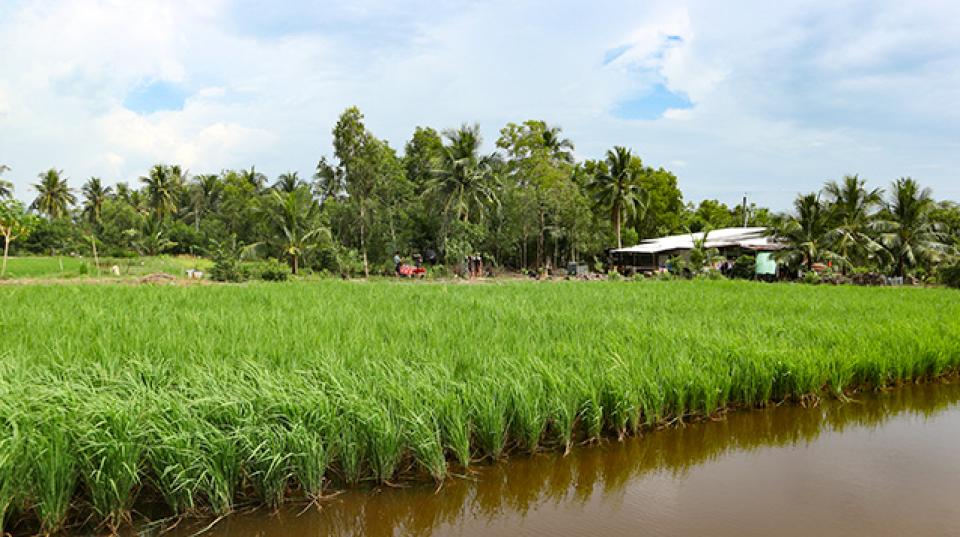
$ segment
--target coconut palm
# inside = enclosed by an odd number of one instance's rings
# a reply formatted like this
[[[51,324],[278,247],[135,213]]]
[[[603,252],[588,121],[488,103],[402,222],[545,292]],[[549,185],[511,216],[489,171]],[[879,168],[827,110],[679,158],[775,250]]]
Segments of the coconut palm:
[[[843,258],[829,247],[836,243],[835,234],[831,227],[830,213],[816,192],[798,196],[794,203],[794,213],[779,217],[776,221],[771,231],[786,247],[775,256],[780,260],[792,265],[803,264],[811,271],[814,263],[823,261],[844,262]]]
[[[938,224],[933,221],[932,216],[935,205],[930,188],[921,188],[915,180],[908,177],[896,180],[893,184],[881,218],[874,226],[880,233],[879,240],[888,253],[892,262],[895,276],[904,276],[907,267],[912,267],[924,262],[937,262],[944,254],[946,249]]]
[[[558,161],[570,163],[574,162],[573,152],[574,148],[572,141],[567,138],[562,137],[562,128],[555,126],[546,126],[542,135],[544,148],[548,150],[552,158]]]
[[[299,177],[298,172],[293,171],[281,174],[271,188],[285,193],[291,193],[298,189],[303,183]]]
[[[183,175],[179,167],[157,164],[150,169],[148,175],[140,178],[145,186],[148,208],[155,214],[157,221],[161,221],[169,215],[175,214],[178,209],[177,205]]]
[[[643,204],[642,188],[639,183],[639,175],[641,167],[633,164],[633,154],[628,148],[617,146],[606,154],[605,166],[600,166],[596,175],[587,187],[591,194],[596,208],[608,211],[616,234],[618,248],[622,248],[621,228],[625,218],[636,213]]]
[[[318,218],[320,207],[313,198],[309,186],[302,185],[290,192],[272,190],[264,207],[263,213],[273,229],[274,237],[270,242],[275,244],[289,260],[292,273],[297,274],[302,258],[307,255],[324,240],[330,242],[329,230],[321,224]]]
[[[13,194],[13,185],[11,182],[1,179],[0,180],[0,199],[11,198]],[[10,170],[9,166],[5,165],[0,165],[0,177],[4,173]]]
[[[849,262],[861,261],[880,250],[880,245],[871,237],[870,228],[873,219],[882,202],[882,189],[866,190],[865,181],[857,175],[846,175],[841,182],[830,181],[825,184],[823,191],[828,197],[828,209],[835,242],[831,248]]]
[[[196,230],[199,231],[202,217],[208,213],[216,210],[222,197],[224,185],[219,175],[213,174],[195,176],[190,184],[189,197],[190,206]]]
[[[92,177],[81,187],[81,192],[84,198],[83,213],[90,223],[95,224],[99,223],[103,204],[112,193],[112,188],[108,186],[104,187],[100,179],[96,177]]]
[[[487,208],[498,203],[491,157],[484,157],[479,154],[482,138],[479,132],[479,125],[463,125],[460,129],[444,131],[444,136],[448,142],[443,148],[438,169],[434,170],[433,177],[427,186],[426,192],[436,197],[440,202],[445,219],[455,218],[464,222],[470,222],[474,219],[481,220]]]
[[[240,177],[252,185],[256,193],[259,193],[263,191],[267,178],[264,174],[256,171],[255,166],[251,166],[250,170],[240,170]]]
[[[62,171],[51,169],[38,175],[40,181],[32,186],[37,190],[38,195],[29,208],[52,219],[60,218],[68,215],[70,206],[76,202],[76,198],[63,175]]]

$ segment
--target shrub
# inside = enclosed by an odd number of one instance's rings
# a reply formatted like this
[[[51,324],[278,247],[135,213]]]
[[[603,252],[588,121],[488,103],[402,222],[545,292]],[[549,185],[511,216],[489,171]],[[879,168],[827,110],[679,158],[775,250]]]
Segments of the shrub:
[[[947,286],[960,289],[960,263],[955,265],[942,267],[939,270],[939,276],[941,283]]]
[[[249,272],[247,268],[243,266],[238,256],[232,255],[232,252],[219,248],[214,253],[213,258],[214,264],[209,273],[211,279],[224,282],[240,282],[249,279]]]
[[[607,279],[610,281],[619,281],[623,279],[622,275],[618,272],[615,270],[611,270],[607,272]]]
[[[266,281],[286,281],[290,273],[289,266],[273,258],[271,258],[266,261],[258,263],[253,267],[253,273],[260,279]]]
[[[735,260],[734,265],[730,273],[731,278],[751,279],[754,275],[756,266],[756,259],[754,256],[746,255],[742,255]]]
[[[808,284],[817,284],[821,283],[821,278],[819,274],[813,271],[809,271],[804,273],[801,282]]]

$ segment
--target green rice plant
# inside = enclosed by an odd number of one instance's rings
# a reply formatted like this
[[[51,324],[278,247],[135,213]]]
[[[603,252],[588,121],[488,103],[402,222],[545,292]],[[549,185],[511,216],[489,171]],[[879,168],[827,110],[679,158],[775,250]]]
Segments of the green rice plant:
[[[287,450],[290,455],[290,460],[293,476],[297,478],[307,497],[313,499],[322,498],[326,481],[325,477],[328,467],[331,453],[325,444],[322,431],[317,427],[309,428],[303,424],[295,423],[287,434]]]
[[[146,488],[177,514],[206,509],[226,514],[239,502],[278,505],[294,494],[318,499],[331,486],[397,480],[417,470],[437,480],[480,459],[498,460],[511,450],[569,449],[575,441],[631,434],[678,419],[704,416],[729,408],[848,395],[851,390],[876,388],[949,373],[960,368],[960,303],[951,289],[773,285],[741,281],[652,281],[639,285],[571,281],[542,284],[519,282],[483,286],[318,280],[280,285],[252,282],[239,286],[144,286],[34,285],[0,286],[0,464],[0,513],[8,528],[25,518],[39,518],[45,531],[54,531],[68,519],[121,525]]]
[[[76,442],[80,460],[80,473],[88,491],[93,508],[99,516],[112,528],[116,528],[123,522],[129,519],[129,511],[135,498],[134,491],[140,482],[141,474],[140,468],[144,444],[140,427],[141,413],[137,408],[137,402],[107,401],[99,398],[91,402],[85,422],[79,425],[81,433]]]
[[[31,497],[36,503],[35,507],[44,530],[50,533],[56,532],[65,521],[77,486],[78,463],[75,450],[64,422],[58,420],[35,424],[28,441],[31,470],[31,478],[30,483],[33,488]]]
[[[245,466],[248,472],[248,476],[262,502],[272,508],[278,508],[284,499],[292,473],[292,453],[290,449],[289,433],[283,428],[275,425],[258,424],[243,428],[239,435],[244,445],[244,449],[248,454]]]

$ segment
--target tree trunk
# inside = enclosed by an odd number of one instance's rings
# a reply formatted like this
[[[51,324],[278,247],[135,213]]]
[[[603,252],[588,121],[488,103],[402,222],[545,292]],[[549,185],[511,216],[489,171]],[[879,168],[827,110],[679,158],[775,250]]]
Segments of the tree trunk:
[[[365,239],[365,207],[361,198],[360,203],[360,243],[362,254],[363,267],[365,276],[365,278],[369,278],[369,273],[368,260]]]
[[[292,259],[292,275],[296,275],[298,271],[298,256],[293,254]]]
[[[8,255],[10,240],[9,235],[5,235],[4,240],[4,250],[3,255],[2,270],[0,270],[0,277],[5,276],[7,265]]]
[[[94,236],[91,236],[91,241],[93,254],[95,262],[95,266],[97,271],[97,277],[99,278],[101,274],[100,271],[98,255],[96,247],[96,240]]]
[[[614,225],[618,248],[622,248],[621,227],[621,216],[618,206],[614,210]]]
[[[543,207],[538,203],[539,228],[537,250],[537,267],[539,268],[543,267],[545,245],[545,217]]]

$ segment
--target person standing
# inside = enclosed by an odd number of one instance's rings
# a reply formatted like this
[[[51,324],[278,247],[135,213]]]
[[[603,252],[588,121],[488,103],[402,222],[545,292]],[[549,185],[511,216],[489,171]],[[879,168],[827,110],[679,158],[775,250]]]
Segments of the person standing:
[[[401,269],[402,263],[402,259],[399,251],[395,251],[395,254],[393,258],[393,261],[395,265],[395,275],[400,276]]]

